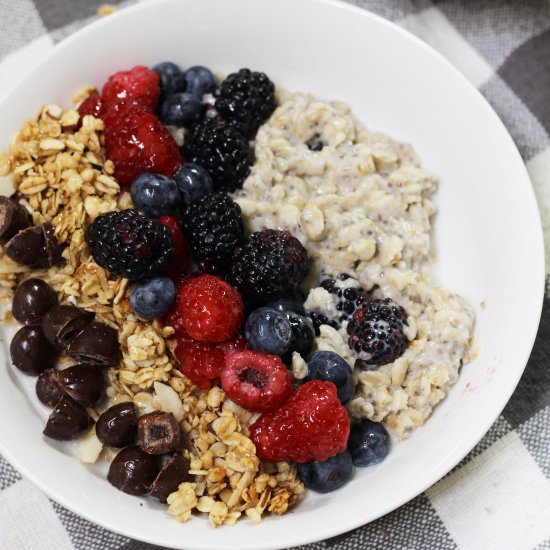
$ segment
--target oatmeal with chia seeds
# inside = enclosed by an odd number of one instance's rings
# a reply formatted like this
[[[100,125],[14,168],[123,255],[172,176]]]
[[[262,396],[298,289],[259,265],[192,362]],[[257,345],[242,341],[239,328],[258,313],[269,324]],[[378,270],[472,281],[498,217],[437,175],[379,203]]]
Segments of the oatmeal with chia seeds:
[[[348,407],[353,416],[382,421],[397,438],[406,437],[414,427],[423,424],[457,379],[460,367],[468,358],[474,322],[472,310],[461,297],[436,286],[431,282],[429,270],[431,265],[430,220],[436,210],[432,197],[437,187],[436,177],[423,169],[411,146],[398,143],[383,134],[367,131],[354,118],[348,107],[342,103],[320,101],[309,95],[297,93],[283,96],[279,107],[258,132],[255,144],[256,162],[242,189],[234,194],[250,231],[271,228],[288,230],[302,242],[313,262],[308,281],[311,287],[305,305],[306,310],[336,321],[332,325],[320,324],[315,344],[317,349],[335,351],[353,366],[358,385]],[[404,353],[393,362],[374,368],[358,358],[358,354],[348,346],[347,319],[338,308],[338,289],[361,287],[375,298],[391,298],[407,311],[406,337],[411,342]],[[306,374],[303,360],[294,356],[295,374],[302,377]],[[316,284],[327,278],[336,278],[333,293]],[[343,280],[337,278],[341,273],[350,277]]]

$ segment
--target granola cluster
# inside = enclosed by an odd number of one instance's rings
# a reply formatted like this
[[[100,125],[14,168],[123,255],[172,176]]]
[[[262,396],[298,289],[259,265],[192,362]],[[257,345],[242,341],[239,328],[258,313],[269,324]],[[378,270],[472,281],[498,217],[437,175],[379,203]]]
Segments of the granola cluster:
[[[84,238],[85,229],[100,213],[132,207],[129,193],[121,190],[113,175],[115,166],[104,156],[103,121],[88,115],[81,118],[76,109],[65,110],[55,105],[42,106],[36,118],[26,122],[11,144],[8,155],[0,156],[0,184],[5,188],[13,186],[20,202],[26,206],[36,224],[52,222],[58,242],[67,244],[63,252],[64,264],[41,271],[33,271],[32,276],[42,278],[57,291],[60,303],[67,302],[95,313],[99,320],[117,329],[123,357],[121,364],[108,372],[109,386],[107,393],[112,403],[133,402],[141,414],[161,409],[173,413],[186,436],[187,446],[182,452],[190,462],[190,474],[195,481],[183,483],[168,499],[168,512],[181,521],[186,521],[194,510],[208,514],[212,526],[232,525],[244,512],[252,522],[258,523],[265,512],[281,515],[299,499],[304,490],[295,466],[285,462],[274,464],[260,462],[255,453],[255,447],[248,435],[248,427],[255,417],[228,399],[220,388],[202,391],[191,383],[177,368],[172,352],[175,346],[174,329],[157,321],[144,323],[133,314],[129,300],[130,282],[123,278],[113,278],[93,261]],[[6,298],[11,298],[11,291],[29,275],[29,269],[8,259],[0,245],[0,285]],[[95,90],[87,86],[73,97],[76,106]],[[109,449],[103,449],[103,456],[113,455]],[[101,411],[97,410],[91,413],[96,420]],[[4,319],[11,319],[9,310]]]

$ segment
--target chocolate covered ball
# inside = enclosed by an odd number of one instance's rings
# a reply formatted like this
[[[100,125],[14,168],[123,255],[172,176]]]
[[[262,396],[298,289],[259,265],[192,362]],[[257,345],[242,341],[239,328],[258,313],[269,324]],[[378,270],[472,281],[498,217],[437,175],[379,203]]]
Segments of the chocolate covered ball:
[[[155,457],[146,453],[137,446],[125,447],[120,451],[110,465],[107,480],[118,489],[126,493],[135,495],[146,494],[149,488],[156,478],[159,471],[159,467]]]
[[[103,323],[94,321],[86,326],[69,341],[65,349],[67,354],[77,361],[81,363],[93,365],[100,367],[112,367],[118,364],[122,356],[118,339],[118,334],[116,330]]]
[[[85,408],[67,395],[64,395],[56,405],[49,417],[43,433],[50,438],[63,441],[75,439],[81,436],[88,430],[92,423],[90,418]]]
[[[56,293],[53,288],[44,281],[36,278],[32,278],[24,281],[18,286],[14,294],[12,308],[13,315],[17,321],[26,324],[38,322],[51,308],[56,306],[58,302]]]
[[[36,376],[46,369],[54,367],[58,353],[45,336],[40,325],[33,324],[22,327],[14,336],[10,345],[10,353],[12,361],[15,366],[26,374]]]
[[[121,403],[111,407],[101,414],[96,423],[96,434],[99,440],[105,445],[120,448],[134,443],[137,436],[137,422],[138,422],[133,403]]]
[[[72,305],[62,304],[51,309],[43,316],[42,325],[45,335],[51,343],[59,349],[64,349],[73,337],[77,335],[85,326],[92,322],[95,316],[94,312],[90,312]]]
[[[59,372],[58,377],[59,384],[67,394],[80,404],[86,407],[94,407],[104,395],[106,386],[106,382],[103,371],[92,366],[86,365],[75,365],[63,370]]]
[[[38,377],[35,388],[38,399],[44,404],[50,407],[55,407],[55,406],[65,394],[65,393],[59,384],[58,376],[59,372],[54,368],[49,368],[42,372]]]

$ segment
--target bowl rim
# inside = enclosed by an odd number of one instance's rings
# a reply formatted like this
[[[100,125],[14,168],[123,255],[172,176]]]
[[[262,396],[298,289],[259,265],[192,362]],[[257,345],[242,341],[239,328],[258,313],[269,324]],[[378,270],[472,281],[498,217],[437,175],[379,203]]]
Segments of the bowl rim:
[[[521,164],[524,177],[529,184],[521,191],[528,195],[538,215],[536,234],[540,275],[539,297],[537,309],[532,312],[537,321],[528,340],[523,368],[518,370],[512,388],[502,395],[498,407],[493,406],[493,414],[485,416],[483,421],[475,427],[475,434],[467,439],[468,443],[463,445],[466,450],[456,454],[452,460],[443,461],[436,465],[424,483],[407,492],[399,499],[384,507],[370,520],[351,519],[342,527],[335,527],[328,536],[324,532],[321,538],[304,530],[297,536],[293,546],[312,543],[347,532],[372,522],[402,506],[436,483],[462,460],[484,436],[500,415],[517,386],[527,364],[537,335],[545,292],[545,258],[542,226],[538,204],[528,171],[517,147],[505,125],[484,96],[467,78],[464,74],[439,52],[409,31],[389,20],[364,8],[347,3],[342,0],[299,0],[314,10],[316,3],[347,11],[355,16],[370,19],[383,26],[389,31],[400,34],[443,64],[472,91],[476,94],[484,109],[505,134],[517,162]],[[151,5],[173,4],[175,0],[150,0],[124,7],[105,18],[99,19],[81,28],[55,45],[47,54],[30,65],[28,69],[0,95],[0,107],[19,85],[40,66],[47,62],[61,50],[68,48],[76,41],[116,19],[124,18],[129,14],[145,9],[150,9]],[[91,514],[79,509],[77,505],[42,480],[22,465],[0,439],[0,451],[4,457],[14,468],[56,502],[81,517],[108,530],[133,539],[152,544],[160,544],[156,539],[140,536],[97,519]],[[282,546],[264,539],[262,550],[278,550]],[[188,549],[206,550],[204,545],[195,546],[194,541],[190,541],[190,545],[186,543]],[[228,550],[240,550],[240,547],[230,544],[224,547]]]

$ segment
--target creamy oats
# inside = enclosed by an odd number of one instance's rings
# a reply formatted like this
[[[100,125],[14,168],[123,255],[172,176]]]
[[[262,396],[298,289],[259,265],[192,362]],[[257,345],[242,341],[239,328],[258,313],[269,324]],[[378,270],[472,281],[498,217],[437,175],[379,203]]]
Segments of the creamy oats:
[[[375,298],[391,298],[404,307],[409,317],[405,331],[410,343],[405,353],[394,362],[372,370],[362,370],[356,365],[353,372],[358,382],[355,395],[347,406],[353,415],[384,422],[395,437],[404,439],[415,426],[423,424],[457,379],[460,367],[468,358],[474,323],[474,313],[461,297],[436,286],[431,281],[430,270],[433,259],[430,240],[431,218],[436,211],[432,196],[437,188],[437,178],[423,169],[413,149],[380,133],[367,131],[355,120],[348,106],[339,102],[324,102],[306,94],[282,94],[280,105],[267,123],[260,128],[255,141],[256,162],[242,189],[235,194],[250,232],[268,228],[288,230],[302,242],[313,261],[306,287],[311,288],[305,305],[307,310],[335,314],[335,297],[317,285],[322,278],[344,273],[353,277],[337,284],[364,287]],[[346,321],[338,330],[323,324],[316,342],[316,349],[336,351],[354,367],[357,355],[347,345]],[[307,367],[296,353],[292,364],[297,377],[304,378]],[[324,144],[320,151],[310,150],[307,144],[311,139]]]

